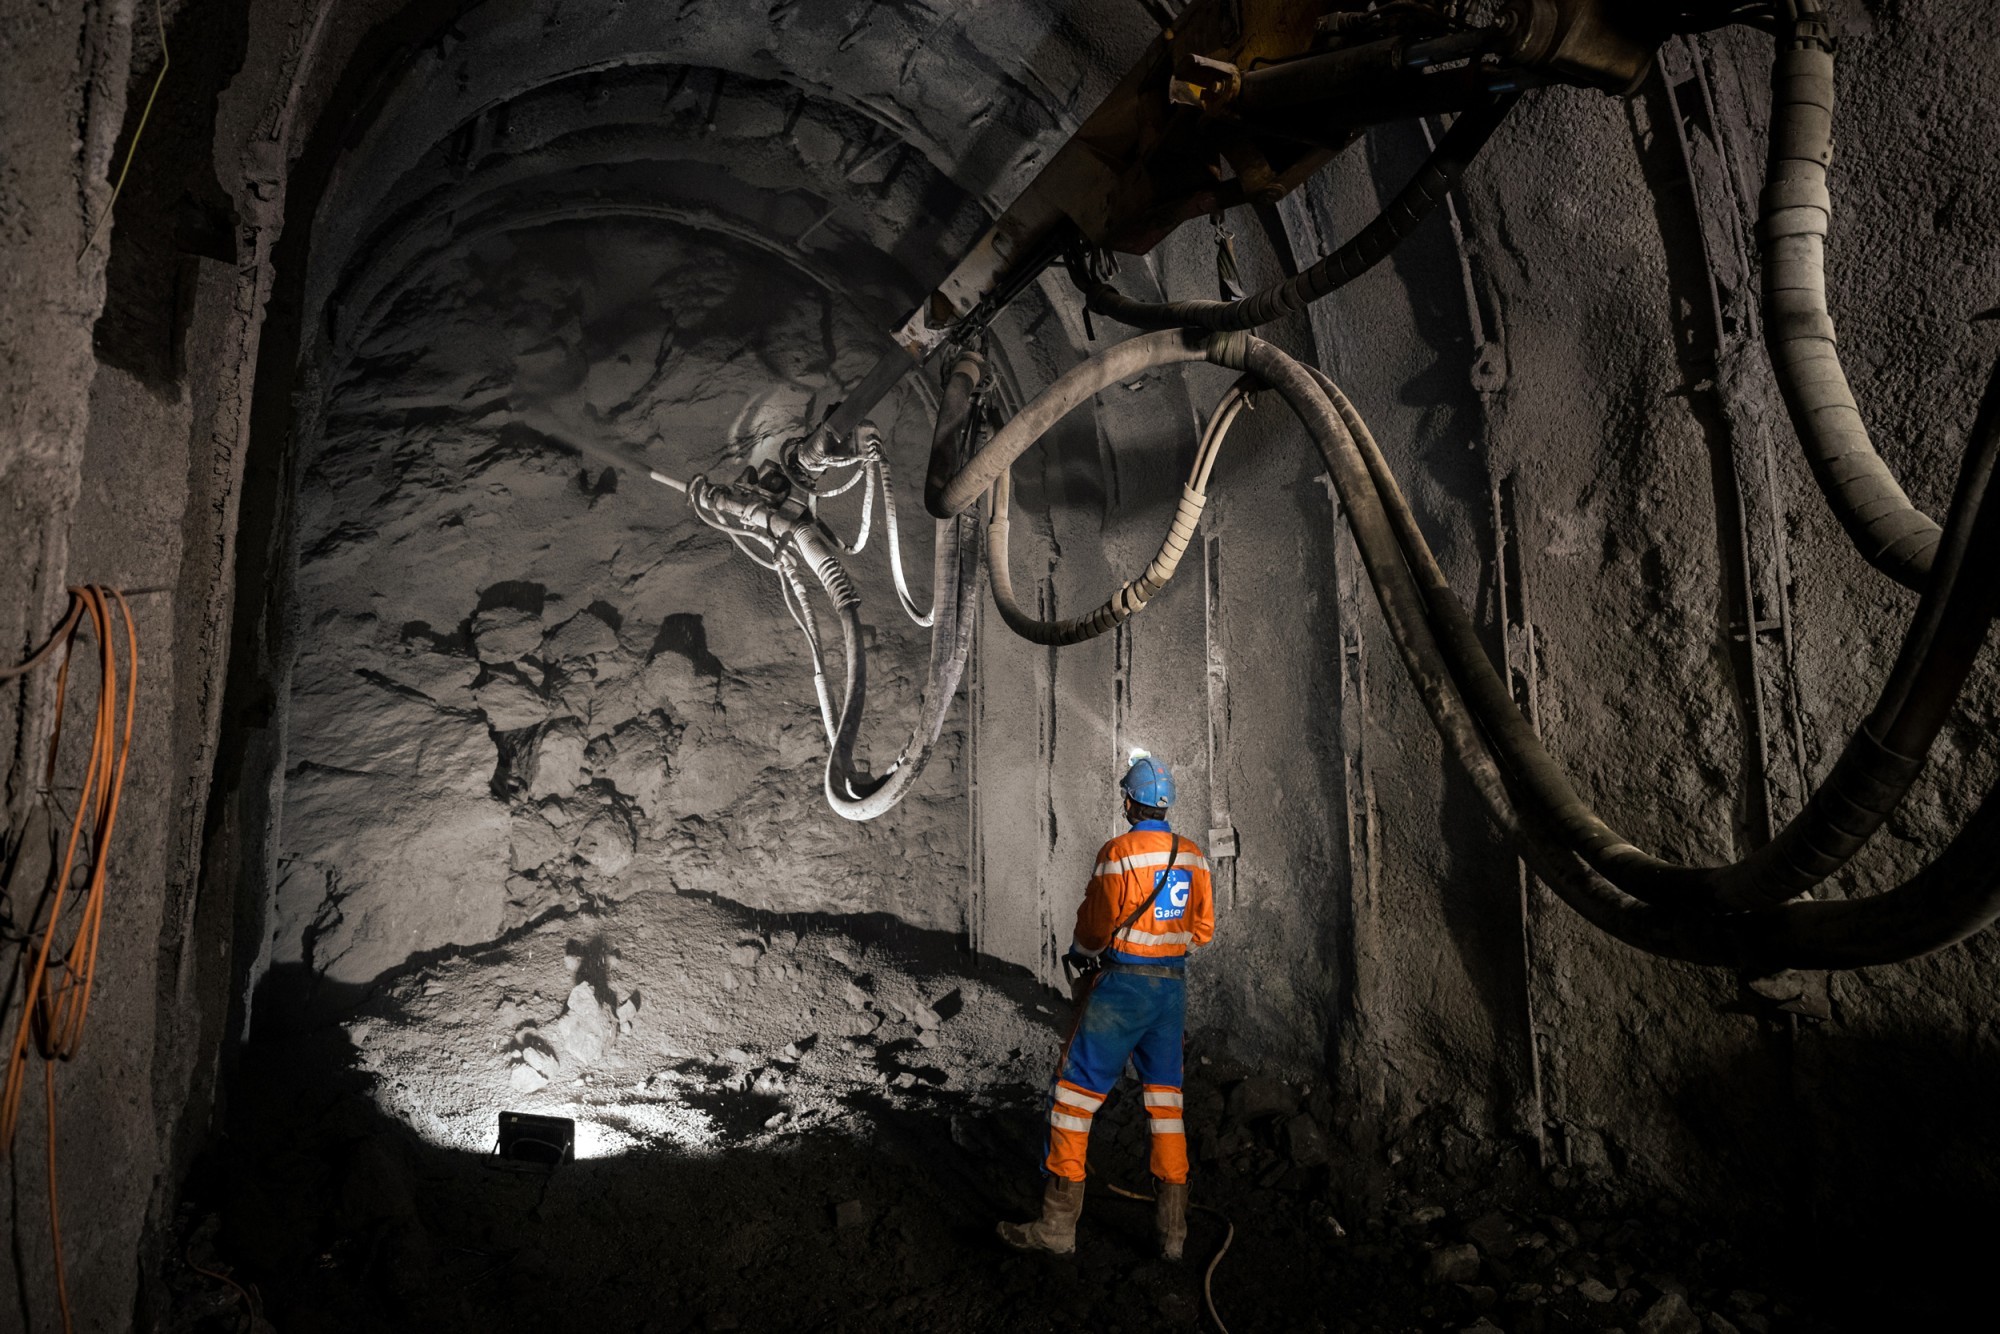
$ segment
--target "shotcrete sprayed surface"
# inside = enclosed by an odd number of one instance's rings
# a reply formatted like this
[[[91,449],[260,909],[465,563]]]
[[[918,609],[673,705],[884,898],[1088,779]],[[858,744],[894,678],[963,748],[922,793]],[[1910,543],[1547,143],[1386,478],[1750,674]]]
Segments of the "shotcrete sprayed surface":
[[[957,930],[965,863],[959,728],[953,723],[915,796],[888,818],[860,827],[833,816],[820,797],[826,745],[805,650],[769,576],[689,514],[677,492],[579,456],[568,441],[595,440],[636,450],[669,474],[736,473],[817,415],[873,348],[872,332],[770,257],[689,239],[666,225],[599,222],[494,235],[432,267],[332,383],[321,437],[304,453],[297,580],[301,610],[272,963],[304,964],[333,983],[362,984],[428,950],[486,942],[543,916],[666,886],[776,911],[887,912],[917,926]],[[861,756],[885,764],[904,743],[928,639],[899,612],[878,546],[855,565],[872,628],[870,714]],[[912,383],[875,414],[890,442],[927,438],[928,403]],[[920,599],[929,580],[929,523],[905,523],[903,538]],[[858,515],[854,493],[825,506],[835,528],[852,535]],[[917,477],[897,478],[903,515],[922,517]]]

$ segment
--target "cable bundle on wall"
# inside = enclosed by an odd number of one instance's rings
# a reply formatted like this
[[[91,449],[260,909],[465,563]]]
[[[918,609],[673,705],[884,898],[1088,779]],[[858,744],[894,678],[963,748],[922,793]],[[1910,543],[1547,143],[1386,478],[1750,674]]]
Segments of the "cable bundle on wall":
[[[25,987],[0,1092],[0,1144],[13,1154],[31,1055],[41,1058],[46,1112],[49,1215],[58,1291],[65,1331],[71,1327],[71,1306],[63,1260],[56,1162],[57,1114],[54,1063],[73,1059],[80,1050],[94,985],[106,911],[109,858],[130,753],[138,687],[137,634],[129,606],[117,590],[89,584],[70,589],[72,601],[67,616],[47,645],[19,667],[0,671],[0,678],[18,677],[48,661],[60,648],[62,658],[56,684],[57,706],[44,780],[52,801],[67,704],[67,688],[76,645],[86,626],[97,643],[99,677],[86,769],[59,856],[29,911],[22,957]],[[122,710],[120,698],[118,631],[122,624],[125,662]]]

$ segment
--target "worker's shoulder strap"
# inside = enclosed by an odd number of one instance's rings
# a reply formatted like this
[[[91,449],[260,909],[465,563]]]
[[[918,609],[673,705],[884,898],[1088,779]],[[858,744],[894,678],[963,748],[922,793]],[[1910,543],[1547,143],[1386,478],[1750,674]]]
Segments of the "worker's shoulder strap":
[[[1111,932],[1114,941],[1118,934],[1128,929],[1153,906],[1162,891],[1168,883],[1180,851],[1181,841],[1176,833],[1171,838],[1169,861],[1161,871],[1156,873],[1152,892],[1126,917]]]

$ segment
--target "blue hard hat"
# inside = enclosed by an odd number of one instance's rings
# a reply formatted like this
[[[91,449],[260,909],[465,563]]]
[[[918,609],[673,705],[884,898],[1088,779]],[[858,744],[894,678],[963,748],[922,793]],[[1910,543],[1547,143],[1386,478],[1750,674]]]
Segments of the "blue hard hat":
[[[1145,752],[1135,752],[1120,785],[1126,797],[1138,804],[1162,809],[1171,806],[1176,794],[1174,780],[1167,767]]]

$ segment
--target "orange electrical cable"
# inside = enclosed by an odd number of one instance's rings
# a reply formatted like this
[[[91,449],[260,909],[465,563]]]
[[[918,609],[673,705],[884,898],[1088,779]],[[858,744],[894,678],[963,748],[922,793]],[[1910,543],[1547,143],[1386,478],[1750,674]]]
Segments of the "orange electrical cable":
[[[186,1258],[189,1266],[194,1272],[227,1285],[243,1304],[244,1311],[253,1329],[258,1318],[258,1303],[244,1286],[224,1272],[205,1267],[194,1262],[191,1247]]]
[[[86,618],[98,646],[100,677],[87,766],[58,869],[49,878],[29,922],[23,954],[27,985],[0,1092],[0,1145],[13,1155],[31,1042],[44,1063],[49,1205],[56,1281],[65,1332],[72,1328],[72,1313],[62,1250],[56,1162],[56,1106],[53,1062],[72,1060],[80,1048],[95,980],[104,921],[110,845],[121,800],[134,727],[139,674],[136,628],[128,602],[118,590],[96,585],[71,587],[72,608],[52,639],[23,665],[0,673],[0,678],[20,676],[46,660],[59,642],[63,649],[45,784],[52,789],[65,719],[70,667]],[[69,944],[56,949],[87,820],[89,825],[89,867]],[[123,719],[120,727],[118,660],[114,606],[125,631],[126,673]]]

